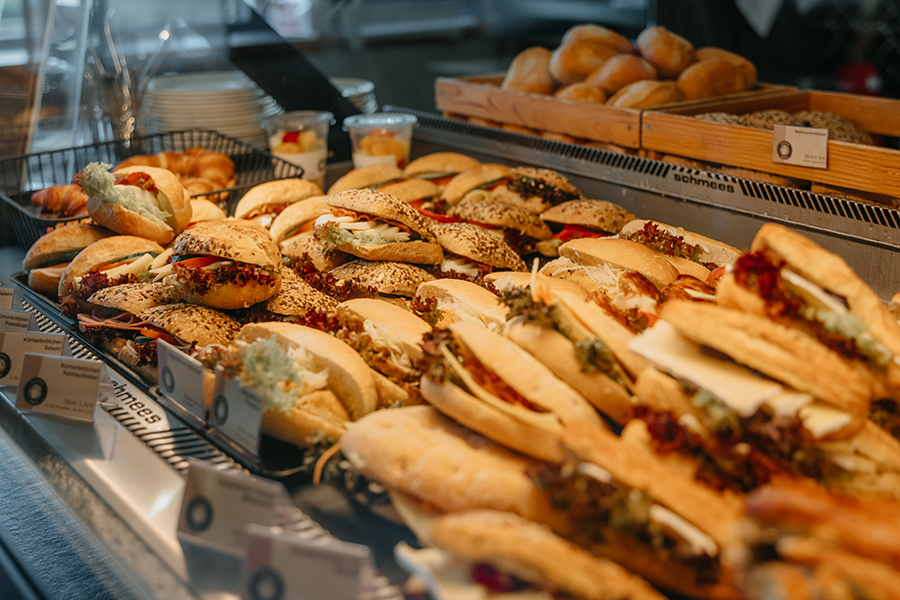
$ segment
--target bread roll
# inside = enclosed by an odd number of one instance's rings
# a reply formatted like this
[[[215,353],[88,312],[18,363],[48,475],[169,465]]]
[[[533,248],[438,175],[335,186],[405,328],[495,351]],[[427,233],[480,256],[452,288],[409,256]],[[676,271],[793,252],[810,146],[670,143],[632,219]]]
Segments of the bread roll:
[[[719,59],[711,59],[697,62],[686,68],[679,76],[677,80],[677,86],[680,93],[689,101],[745,91],[750,87],[744,74],[738,67],[729,62]]]
[[[566,85],[584,80],[587,74],[603,65],[606,61],[619,53],[608,45],[592,42],[573,42],[561,46],[553,53],[549,68],[554,79]]]
[[[753,63],[741,55],[716,47],[705,47],[696,50],[696,55],[697,61],[702,61],[714,59],[724,60],[739,68],[747,80],[749,87],[753,87],[757,81],[757,69]]]
[[[543,47],[533,47],[522,51],[514,58],[501,85],[501,88],[531,93],[550,95],[557,85],[550,73],[550,64],[553,52]]]
[[[618,33],[600,25],[592,24],[580,24],[569,29],[563,37],[560,43],[561,46],[572,44],[578,42],[587,42],[604,44],[614,49],[619,53],[628,54],[636,54],[637,52],[630,40]]]
[[[696,60],[694,48],[689,41],[661,26],[644,29],[636,40],[641,56],[654,66],[661,77],[675,79],[688,66]]]
[[[610,98],[607,104],[611,106],[630,108],[640,108],[671,103],[681,100],[680,94],[674,82],[653,80],[644,80],[627,85]]]
[[[640,57],[627,54],[621,54],[610,59],[602,66],[590,72],[587,76],[584,83],[601,88],[608,96],[613,94],[626,85],[639,81],[657,79],[656,69],[649,63]]]
[[[606,100],[606,94],[599,88],[584,82],[577,82],[559,89],[553,96],[559,99],[582,102],[597,103],[604,103]]]

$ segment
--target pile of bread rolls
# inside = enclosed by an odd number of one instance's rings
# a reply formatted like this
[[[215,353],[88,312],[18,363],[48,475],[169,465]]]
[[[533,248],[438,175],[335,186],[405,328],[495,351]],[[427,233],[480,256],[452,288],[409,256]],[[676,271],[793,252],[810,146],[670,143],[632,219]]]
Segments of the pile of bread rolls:
[[[607,28],[592,24],[582,24],[573,27],[564,35],[558,48],[552,51],[542,47],[528,48],[516,56],[509,68],[501,88],[553,96],[564,100],[600,103],[626,108],[640,108],[687,100],[696,100],[749,90],[756,84],[756,69],[752,62],[741,56],[723,49],[711,47],[695,49],[691,42],[661,26],[647,28],[636,38],[636,47],[625,37]]]

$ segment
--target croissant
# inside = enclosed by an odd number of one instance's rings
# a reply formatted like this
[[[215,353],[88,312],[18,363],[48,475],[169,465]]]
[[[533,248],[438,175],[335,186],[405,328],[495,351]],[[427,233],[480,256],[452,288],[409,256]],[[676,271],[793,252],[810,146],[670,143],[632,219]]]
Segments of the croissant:
[[[166,151],[151,155],[136,155],[124,160],[117,165],[116,169],[132,166],[149,166],[167,169],[179,177],[189,194],[193,196],[234,186],[235,167],[233,161],[225,154],[208,150],[204,148],[194,147],[186,150],[182,153]],[[219,200],[223,200],[228,194],[217,194]]]
[[[88,211],[86,205],[88,197],[78,185],[70,184],[52,186],[35,192],[31,195],[31,201],[33,205],[41,207],[41,214],[47,216],[51,215],[61,217],[86,216]]]

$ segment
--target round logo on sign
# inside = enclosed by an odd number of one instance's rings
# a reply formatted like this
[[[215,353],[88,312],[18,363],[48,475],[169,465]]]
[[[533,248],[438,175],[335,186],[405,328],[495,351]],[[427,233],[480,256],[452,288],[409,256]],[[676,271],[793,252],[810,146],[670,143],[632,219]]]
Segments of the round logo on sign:
[[[4,378],[9,374],[11,367],[11,361],[9,355],[0,351],[0,379]]]
[[[160,381],[162,385],[162,389],[164,393],[171,394],[174,390],[175,385],[173,372],[167,364],[161,371],[160,376]]]
[[[226,423],[228,416],[229,410],[227,398],[223,395],[219,395],[214,402],[213,409],[213,413],[217,423],[221,425]]]
[[[26,402],[32,406],[36,406],[42,404],[46,398],[48,393],[48,387],[45,381],[39,376],[28,381],[25,385],[23,394]]]
[[[248,586],[248,592],[251,600],[281,600],[284,596],[284,583],[282,578],[277,571],[267,566],[263,566],[254,571],[250,579]]]
[[[792,154],[792,145],[787,140],[783,140],[778,144],[777,149],[778,156],[783,160],[789,159]]]
[[[186,509],[186,523],[191,530],[200,533],[206,531],[212,523],[213,513],[212,506],[208,500],[201,496],[197,496],[190,501]]]

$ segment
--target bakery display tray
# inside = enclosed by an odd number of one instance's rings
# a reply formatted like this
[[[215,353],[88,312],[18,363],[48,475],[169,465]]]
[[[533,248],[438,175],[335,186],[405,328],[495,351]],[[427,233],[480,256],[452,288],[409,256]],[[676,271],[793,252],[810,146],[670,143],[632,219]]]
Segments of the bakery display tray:
[[[188,130],[144,136],[127,141],[118,140],[71,148],[32,154],[0,160],[0,223],[9,228],[8,236],[18,245],[26,249],[49,229],[66,222],[77,220],[84,217],[49,218],[40,214],[40,208],[32,205],[30,199],[33,192],[54,185],[67,184],[87,163],[100,161],[115,165],[128,157],[140,154],[155,154],[163,151],[182,152],[189,148],[200,147],[229,156],[235,164],[235,185],[201,195],[210,199],[227,204],[230,210],[248,189],[265,181],[302,176],[303,168],[272,156],[267,152],[238,140],[213,131]]]

